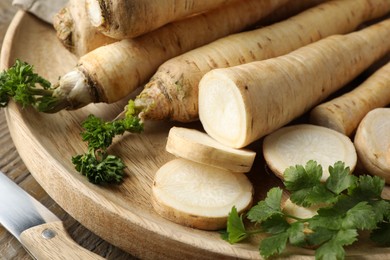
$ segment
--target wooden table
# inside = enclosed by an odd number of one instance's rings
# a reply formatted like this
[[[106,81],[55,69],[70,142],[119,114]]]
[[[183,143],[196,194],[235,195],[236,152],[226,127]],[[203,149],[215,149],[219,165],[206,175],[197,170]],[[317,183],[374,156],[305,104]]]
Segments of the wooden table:
[[[52,200],[32,176],[19,156],[17,151],[10,136],[5,117],[4,110],[0,108],[0,170],[13,180],[20,186],[47,207],[62,220],[71,237],[82,246],[108,259],[136,259],[125,252],[103,240],[88,230],[69,215],[58,205]],[[32,259],[18,241],[0,225],[0,259]],[[0,46],[1,46],[6,29],[17,9],[11,5],[12,0],[2,0],[0,3]]]

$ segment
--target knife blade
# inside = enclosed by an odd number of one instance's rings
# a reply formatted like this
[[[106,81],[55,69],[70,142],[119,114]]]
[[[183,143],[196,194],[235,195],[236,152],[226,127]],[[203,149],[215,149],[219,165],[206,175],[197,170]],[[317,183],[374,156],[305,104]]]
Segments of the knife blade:
[[[38,259],[104,259],[79,245],[70,237],[65,228],[62,221],[48,209],[25,191],[0,171],[0,222],[13,236],[17,238],[26,250],[33,258]]]

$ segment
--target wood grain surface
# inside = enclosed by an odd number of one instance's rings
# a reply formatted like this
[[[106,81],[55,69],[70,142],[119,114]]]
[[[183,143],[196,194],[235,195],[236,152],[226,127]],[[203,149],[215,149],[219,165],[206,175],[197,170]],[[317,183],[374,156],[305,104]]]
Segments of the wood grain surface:
[[[70,236],[81,245],[89,250],[98,254],[107,259],[136,259],[136,258],[105,241],[90,231],[68,214],[57,204],[49,196],[33,177],[20,157],[11,138],[9,130],[6,122],[4,110],[0,108],[0,169],[10,178],[34,197],[47,207],[62,220]],[[0,259],[16,259],[20,260],[27,259],[32,259],[18,241],[6,230],[0,225]],[[0,46],[2,45],[5,34],[11,20],[18,9],[11,5],[12,0],[0,0]]]

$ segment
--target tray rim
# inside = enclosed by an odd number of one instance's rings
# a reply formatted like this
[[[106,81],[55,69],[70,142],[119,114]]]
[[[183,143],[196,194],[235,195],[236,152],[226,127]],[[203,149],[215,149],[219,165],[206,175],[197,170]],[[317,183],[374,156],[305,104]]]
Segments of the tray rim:
[[[124,220],[132,219],[132,227],[135,231],[132,237],[126,240],[138,239],[138,232],[148,233],[144,240],[150,244],[157,251],[147,253],[142,249],[117,243],[116,237],[107,233],[95,233],[104,239],[116,246],[128,252],[148,258],[157,256],[169,259],[184,257],[187,252],[190,258],[210,259],[221,258],[261,258],[257,250],[256,251],[245,249],[245,246],[228,244],[221,246],[216,249],[211,246],[206,245],[202,247],[189,238],[184,236],[172,237],[170,233],[165,232],[165,237],[161,237],[159,242],[163,242],[165,250],[162,249],[155,240],[156,231],[151,228],[150,224],[157,225],[154,221],[147,226],[140,215],[117,205],[112,205],[111,211],[104,218],[115,217],[121,216],[122,224],[129,224]],[[12,44],[17,37],[19,32],[21,23],[26,19],[35,18],[30,14],[24,11],[18,11],[11,23],[5,36],[0,59],[0,68],[5,69],[11,65],[12,51]],[[19,121],[23,121],[23,114],[19,106],[12,102],[9,107],[5,109],[7,122],[10,129],[16,129],[19,127],[18,131],[10,131],[12,138],[21,157],[24,162],[29,162],[31,156],[22,151],[21,146],[25,144],[18,140],[16,132],[21,131],[22,134],[28,137],[34,137],[34,135],[28,127],[23,127],[17,126],[15,122]],[[43,181],[38,172],[40,169],[26,163],[26,165],[33,176],[48,194],[73,217],[93,232],[95,232],[96,223],[80,219],[78,209],[69,208],[66,204],[51,191],[58,186],[64,185],[69,182],[64,178],[58,183],[54,185],[48,181]],[[106,199],[95,192],[82,192],[83,197],[90,202],[85,204],[86,208],[91,207],[91,204],[101,203],[101,199]],[[35,147],[30,147],[30,149],[36,151],[36,158],[43,159],[51,156],[38,140]],[[72,196],[80,196],[80,185],[87,185],[79,178],[74,178],[71,187]],[[298,255],[292,255],[291,258],[296,258],[303,259],[307,258],[312,259],[312,250],[299,249],[292,251]],[[52,170],[61,171],[67,171],[66,167],[57,161],[56,165],[51,165]],[[174,246],[181,254],[167,255],[166,248]],[[387,253],[379,252],[367,256],[371,257],[374,256],[387,258],[390,254],[390,249]],[[164,235],[162,231],[156,235]],[[187,239],[185,240],[179,240],[180,237]],[[159,227],[160,230],[164,230],[164,227]],[[107,205],[110,205],[109,200]]]

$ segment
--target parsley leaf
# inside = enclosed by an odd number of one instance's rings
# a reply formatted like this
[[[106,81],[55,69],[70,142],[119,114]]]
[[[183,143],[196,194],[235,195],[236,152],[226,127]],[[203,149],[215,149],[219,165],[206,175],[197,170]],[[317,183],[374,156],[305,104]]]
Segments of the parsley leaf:
[[[383,246],[390,246],[390,201],[380,198],[384,187],[384,180],[375,176],[362,175],[358,177],[351,175],[350,169],[341,162],[336,162],[329,170],[330,176],[325,182],[321,182],[322,168],[314,161],[308,161],[305,167],[298,165],[287,168],[284,175],[284,183],[287,190],[291,192],[290,200],[305,207],[317,205],[317,214],[310,218],[302,218],[285,213],[281,208],[283,191],[277,187],[269,189],[265,199],[259,202],[248,211],[247,218],[253,223],[261,226],[261,231],[270,235],[260,242],[259,250],[261,255],[266,258],[282,253],[288,244],[301,247],[308,246],[316,248],[316,259],[343,259],[345,255],[344,247],[350,245],[356,241],[360,230],[366,230],[371,231],[371,240]],[[235,215],[237,222],[232,230],[232,224],[228,224],[227,235],[234,231],[231,242],[240,241],[253,233],[246,231],[242,217],[232,210],[233,214],[228,217]]]
[[[230,213],[229,214],[227,224],[227,232],[223,233],[222,234],[222,238],[230,243],[236,243],[248,237],[248,234],[246,230],[242,219],[242,214],[240,217],[238,214],[236,207],[233,207]]]
[[[286,246],[288,239],[289,235],[288,232],[283,232],[275,235],[273,235],[262,240],[259,247],[261,255],[266,258],[267,258],[273,255],[282,253]]]
[[[326,181],[326,187],[331,191],[336,194],[339,194],[355,183],[356,179],[356,177],[350,174],[350,170],[349,167],[345,167],[344,163],[339,161],[334,164],[334,167],[330,166],[329,167],[329,171],[330,175],[328,179]]]
[[[34,72],[33,66],[25,62],[23,62],[17,59],[14,65],[8,69],[1,72],[0,75],[0,107],[6,107],[11,99],[20,104],[24,108],[30,105],[33,106],[39,110],[44,107],[43,103],[52,102],[58,98],[52,96],[55,89],[51,88],[51,83]]]
[[[99,153],[100,159],[99,159],[91,152],[81,155],[73,156],[72,161],[76,166],[76,170],[80,172],[83,175],[87,177],[89,181],[95,184],[110,183],[118,183],[122,181],[124,176],[123,170],[125,166],[121,159],[115,156],[106,154]]]
[[[349,245],[356,241],[357,239],[358,234],[356,230],[352,229],[349,229],[345,230],[341,230],[336,233],[331,239],[319,247],[316,251],[316,259],[344,259],[345,255],[345,251],[343,247],[344,246]]]
[[[322,169],[321,165],[318,165],[315,161],[309,160],[305,167],[298,165],[294,167],[293,166],[286,169],[284,173],[284,182],[286,189],[292,192],[291,197],[291,201],[299,205],[306,207],[322,203],[328,203],[333,201],[335,197],[333,193],[326,188],[322,182],[321,184]]]
[[[370,236],[371,240],[381,246],[390,246],[390,222],[388,221],[386,222],[381,222],[376,229],[374,229]]]
[[[107,183],[118,183],[123,180],[125,165],[123,161],[119,157],[107,154],[107,149],[112,143],[115,136],[123,134],[126,132],[139,133],[143,131],[143,125],[142,121],[131,113],[127,113],[125,118],[115,120],[110,122],[106,122],[99,118],[93,115],[89,115],[86,120],[82,124],[84,130],[81,134],[82,140],[88,142],[88,152],[82,155],[77,155],[72,158],[72,162],[75,166],[76,170],[87,177],[89,181],[96,184]]]
[[[252,221],[253,222],[262,222],[275,215],[282,215],[281,206],[282,194],[283,192],[280,188],[276,187],[271,189],[268,191],[267,196],[264,201],[261,201],[256,205],[249,210],[248,215],[248,219]]]

